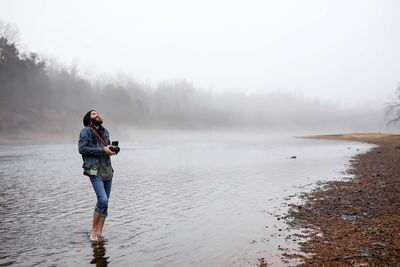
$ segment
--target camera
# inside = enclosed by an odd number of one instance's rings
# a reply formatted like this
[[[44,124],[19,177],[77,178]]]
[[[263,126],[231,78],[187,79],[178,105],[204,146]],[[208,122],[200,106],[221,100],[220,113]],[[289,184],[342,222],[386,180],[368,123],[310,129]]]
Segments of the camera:
[[[110,147],[109,148],[111,151],[117,154],[119,153],[120,149],[119,145],[118,147],[119,142],[117,141],[113,141]]]

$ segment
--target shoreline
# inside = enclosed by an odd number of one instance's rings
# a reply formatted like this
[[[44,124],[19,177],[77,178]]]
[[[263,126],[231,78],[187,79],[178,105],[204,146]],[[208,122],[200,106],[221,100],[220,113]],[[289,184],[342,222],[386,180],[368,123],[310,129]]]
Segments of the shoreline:
[[[283,217],[291,228],[303,230],[301,235],[288,235],[288,239],[303,239],[299,244],[299,252],[284,253],[283,256],[288,260],[297,260],[300,266],[319,265],[333,266],[368,265],[400,265],[400,139],[400,135],[378,133],[363,134],[352,134],[305,136],[301,138],[343,140],[364,142],[378,145],[367,152],[354,156],[350,161],[350,165],[346,173],[353,177],[338,181],[328,181],[309,192],[301,193],[299,197],[305,202],[301,204],[290,204],[288,213]]]

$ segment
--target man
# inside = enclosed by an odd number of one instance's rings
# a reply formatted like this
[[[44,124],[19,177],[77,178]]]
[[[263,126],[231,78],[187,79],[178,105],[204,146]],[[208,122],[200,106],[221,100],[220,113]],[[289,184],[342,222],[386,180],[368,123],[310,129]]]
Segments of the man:
[[[112,180],[114,171],[111,165],[110,155],[111,156],[116,154],[110,150],[110,143],[108,130],[102,126],[103,121],[99,115],[95,110],[89,110],[83,118],[83,123],[85,127],[81,130],[78,144],[79,152],[82,156],[83,162],[82,166],[84,170],[83,174],[89,176],[92,185],[97,197],[97,202],[94,210],[92,227],[90,239],[93,243],[103,239],[102,230],[107,216],[108,202],[110,196]]]

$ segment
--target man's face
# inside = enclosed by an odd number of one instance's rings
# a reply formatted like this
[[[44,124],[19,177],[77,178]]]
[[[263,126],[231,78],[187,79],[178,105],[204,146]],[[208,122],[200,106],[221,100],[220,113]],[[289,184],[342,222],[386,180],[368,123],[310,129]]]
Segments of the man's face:
[[[97,112],[96,111],[92,111],[90,117],[90,119],[92,123],[93,124],[97,126],[101,125],[103,122],[101,118]]]

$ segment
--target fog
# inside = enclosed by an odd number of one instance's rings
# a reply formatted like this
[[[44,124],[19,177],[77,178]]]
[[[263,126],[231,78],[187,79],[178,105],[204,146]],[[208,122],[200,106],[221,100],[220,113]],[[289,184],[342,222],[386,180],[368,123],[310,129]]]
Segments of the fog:
[[[0,11],[0,18],[18,26],[24,42],[29,50],[58,59],[67,65],[76,64],[80,72],[95,77],[107,75],[113,77],[122,72],[142,83],[149,83],[156,87],[160,82],[186,79],[197,87],[216,92],[236,91],[248,93],[264,93],[280,91],[303,95],[308,98],[317,98],[323,101],[333,101],[347,107],[365,103],[377,105],[388,100],[399,82],[398,74],[400,67],[400,37],[398,33],[400,2],[396,0],[381,1],[377,0],[316,0],[294,1],[289,0],[271,1],[249,0],[245,1],[206,0],[199,2],[178,0],[164,1],[157,0],[141,1],[117,0],[113,1],[95,0],[79,1],[75,0],[63,1],[39,0],[35,1],[17,0],[2,0]]]
[[[133,9],[133,20],[122,7],[133,7],[126,3],[114,4],[104,29],[99,32],[98,26],[89,29],[86,23],[79,27],[81,22],[93,19],[89,25],[99,21],[99,16],[109,4],[101,3],[93,8],[94,14],[85,14],[89,8],[85,2],[77,13],[68,15],[69,28],[62,24],[67,17],[60,15],[60,6],[70,10],[78,3],[60,3],[56,9],[53,2],[39,1],[34,4],[22,1],[5,1],[1,14],[13,20],[0,22],[1,52],[0,79],[0,126],[1,142],[27,141],[73,141],[82,127],[82,117],[90,109],[98,110],[106,125],[118,139],[134,140],[140,136],[163,135],[188,131],[192,134],[205,132],[256,133],[297,135],[342,133],[347,132],[397,132],[399,125],[386,123],[400,114],[396,106],[387,114],[389,104],[397,104],[398,71],[400,67],[399,38],[393,31],[399,21],[392,11],[399,7],[394,1],[382,3],[368,1],[360,7],[351,2],[342,15],[348,25],[333,16],[344,3],[339,1],[336,6],[327,1],[312,7],[313,0],[305,2],[308,9],[301,8],[298,15],[292,8],[299,6],[289,1],[284,4],[268,3],[266,13],[272,17],[261,21],[263,14],[246,4],[233,3],[233,12],[228,12],[218,19],[215,13],[224,7],[219,1],[213,12],[203,7],[198,10],[178,1],[163,7],[172,12],[174,4],[182,7],[180,19],[170,21],[171,16],[141,5],[136,8],[150,13],[139,14]],[[195,27],[186,35],[200,34],[202,40],[199,45],[192,41],[187,42],[188,47],[170,46],[171,42],[175,44],[185,36],[167,35],[146,38],[136,34],[137,43],[127,48],[133,42],[129,25],[144,27],[148,32],[157,31],[170,32],[161,26],[163,21],[181,32],[186,26],[180,23],[186,22]],[[232,22],[234,14],[243,27],[237,28],[235,40],[229,38],[233,28],[223,28],[223,17]],[[254,40],[254,30],[260,33],[268,29],[268,38]],[[200,14],[214,19],[215,24],[205,21],[205,25],[199,26]],[[15,11],[21,4],[38,12]],[[151,50],[144,46],[147,42],[159,43]],[[213,35],[224,30],[227,35],[222,39]],[[42,29],[28,26],[27,21],[33,25],[41,21]],[[344,30],[347,26],[360,30],[354,33]],[[275,43],[269,39],[286,33]],[[126,33],[109,32],[116,27]],[[328,29],[324,32],[320,22],[325,22]],[[274,14],[271,9],[282,13],[281,24],[279,14]],[[377,18],[379,22],[370,23],[369,18]],[[32,14],[43,15],[32,21]],[[317,6],[324,11],[317,16]],[[232,41],[231,46],[225,45],[228,39]],[[339,40],[329,35],[330,30]],[[88,47],[86,42],[97,42]],[[373,12],[379,6],[379,15]],[[116,38],[111,44],[107,38]],[[201,44],[205,50],[196,50]],[[191,20],[190,14],[198,14]],[[361,15],[354,13],[359,8]],[[256,22],[250,19],[253,13]],[[145,60],[140,54],[148,55]],[[116,14],[123,16],[116,20]],[[203,35],[209,30],[210,36]],[[95,58],[87,58],[94,54]]]

